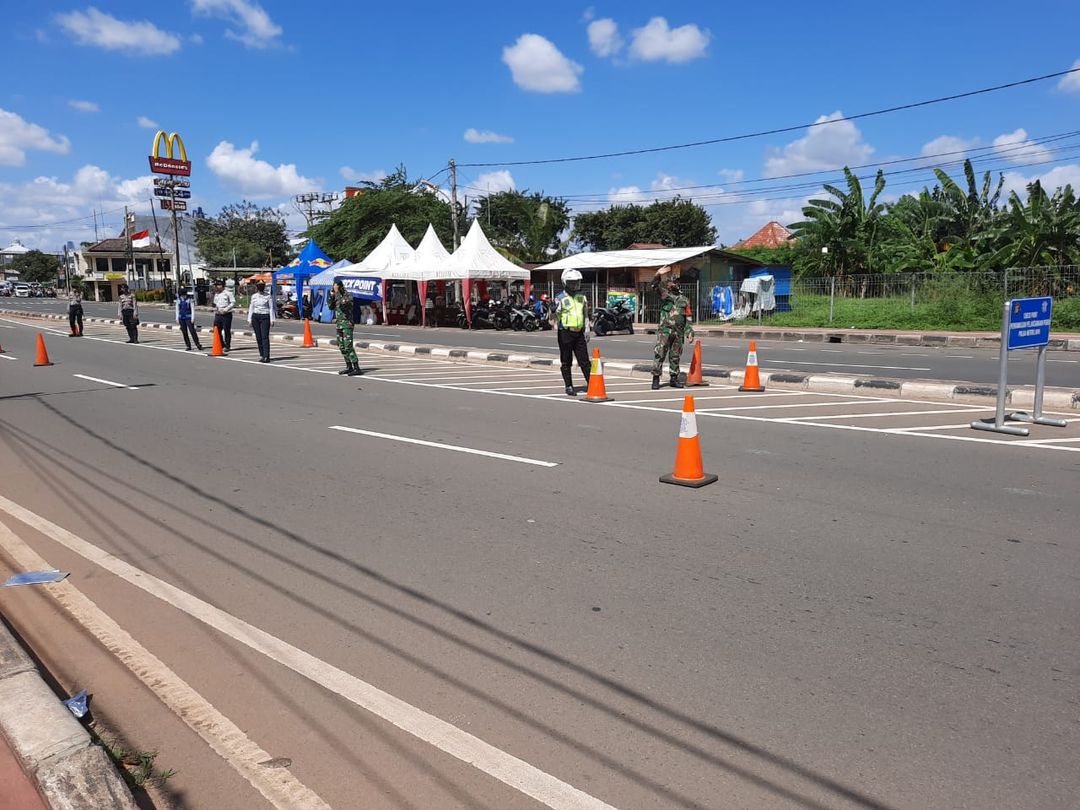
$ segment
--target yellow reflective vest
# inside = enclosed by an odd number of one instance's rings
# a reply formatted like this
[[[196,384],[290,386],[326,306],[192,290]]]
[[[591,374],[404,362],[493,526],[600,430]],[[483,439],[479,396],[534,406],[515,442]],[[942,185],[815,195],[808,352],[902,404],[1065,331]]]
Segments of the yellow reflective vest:
[[[572,296],[568,294],[560,299],[558,314],[561,328],[573,331],[583,331],[585,326],[585,313],[586,299],[582,294]]]

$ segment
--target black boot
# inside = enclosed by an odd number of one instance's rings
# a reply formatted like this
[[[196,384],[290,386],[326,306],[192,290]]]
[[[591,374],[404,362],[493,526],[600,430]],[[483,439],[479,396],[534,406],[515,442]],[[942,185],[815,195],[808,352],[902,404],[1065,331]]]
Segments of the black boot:
[[[676,375],[672,375],[670,379],[670,387],[675,388],[685,388],[685,385],[682,381],[680,376]]]
[[[350,364],[350,369],[348,372],[348,376],[359,376],[363,374],[363,373],[359,366],[358,362]]]
[[[567,385],[565,389],[566,396],[576,396],[577,392],[575,388],[571,385]]]
[[[651,390],[659,390],[661,386],[660,385],[660,375],[653,375],[651,385]]]
[[[338,372],[339,375],[350,375],[352,370],[352,364],[350,361],[346,361],[346,368]]]

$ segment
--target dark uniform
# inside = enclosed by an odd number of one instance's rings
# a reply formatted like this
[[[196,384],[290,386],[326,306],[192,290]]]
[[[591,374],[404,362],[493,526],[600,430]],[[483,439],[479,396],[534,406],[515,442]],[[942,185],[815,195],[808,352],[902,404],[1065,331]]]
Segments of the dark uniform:
[[[330,294],[328,302],[334,313],[334,320],[338,347],[347,364],[347,368],[339,373],[354,375],[361,373],[359,366],[354,344],[354,323],[353,319],[354,305],[353,295],[347,293],[340,295],[335,291]]]
[[[558,321],[557,337],[560,354],[561,372],[568,395],[575,391],[572,382],[572,363],[575,358],[585,378],[587,388],[590,376],[591,364],[589,359],[586,333],[588,328],[587,311],[588,306],[586,297],[580,293],[572,295],[568,292],[562,292],[556,298],[556,313]]]
[[[688,317],[690,309],[688,298],[680,292],[671,292],[661,301],[659,320],[654,347],[654,359],[652,372],[655,384],[662,372],[665,355],[668,359],[672,386],[681,387],[680,376],[680,364],[683,345],[684,341],[693,339],[693,329]]]

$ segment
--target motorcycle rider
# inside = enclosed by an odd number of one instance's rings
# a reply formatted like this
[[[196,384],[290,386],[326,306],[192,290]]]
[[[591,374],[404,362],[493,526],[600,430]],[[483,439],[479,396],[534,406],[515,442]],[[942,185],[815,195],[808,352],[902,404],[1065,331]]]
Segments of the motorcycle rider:
[[[662,280],[662,274],[671,268],[665,267],[660,269],[652,283],[654,288],[658,288],[661,300],[659,317],[654,348],[654,357],[651,389],[656,390],[660,388],[660,378],[666,354],[669,362],[670,374],[670,387],[675,388],[685,387],[680,377],[680,364],[683,341],[692,342],[694,338],[693,328],[690,322],[691,311],[689,300],[681,291],[675,279]]]
[[[560,274],[564,290],[557,295],[555,301],[555,315],[557,319],[557,331],[561,365],[561,371],[567,396],[576,396],[577,392],[572,383],[572,361],[575,357],[585,379],[587,389],[590,376],[590,364],[587,344],[589,333],[589,309],[588,300],[581,292],[582,275],[579,270],[569,269]]]

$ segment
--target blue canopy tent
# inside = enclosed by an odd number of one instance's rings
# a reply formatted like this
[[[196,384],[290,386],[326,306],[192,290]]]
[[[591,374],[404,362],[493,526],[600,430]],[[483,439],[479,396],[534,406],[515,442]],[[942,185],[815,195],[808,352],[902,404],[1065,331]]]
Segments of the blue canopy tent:
[[[354,322],[360,322],[358,310],[362,302],[382,302],[382,278],[349,272],[350,264],[343,261],[310,278],[308,282],[312,292],[313,301],[317,302],[313,308],[313,319],[329,324],[333,319],[333,312],[328,305],[329,291],[335,280],[341,280],[346,290],[352,294],[354,301]]]
[[[276,299],[278,283],[287,279],[295,282],[295,289],[297,302],[302,308],[303,296],[303,288],[305,280],[331,267],[334,263],[318,246],[312,239],[307,244],[298,256],[287,265],[272,273],[272,294]]]

